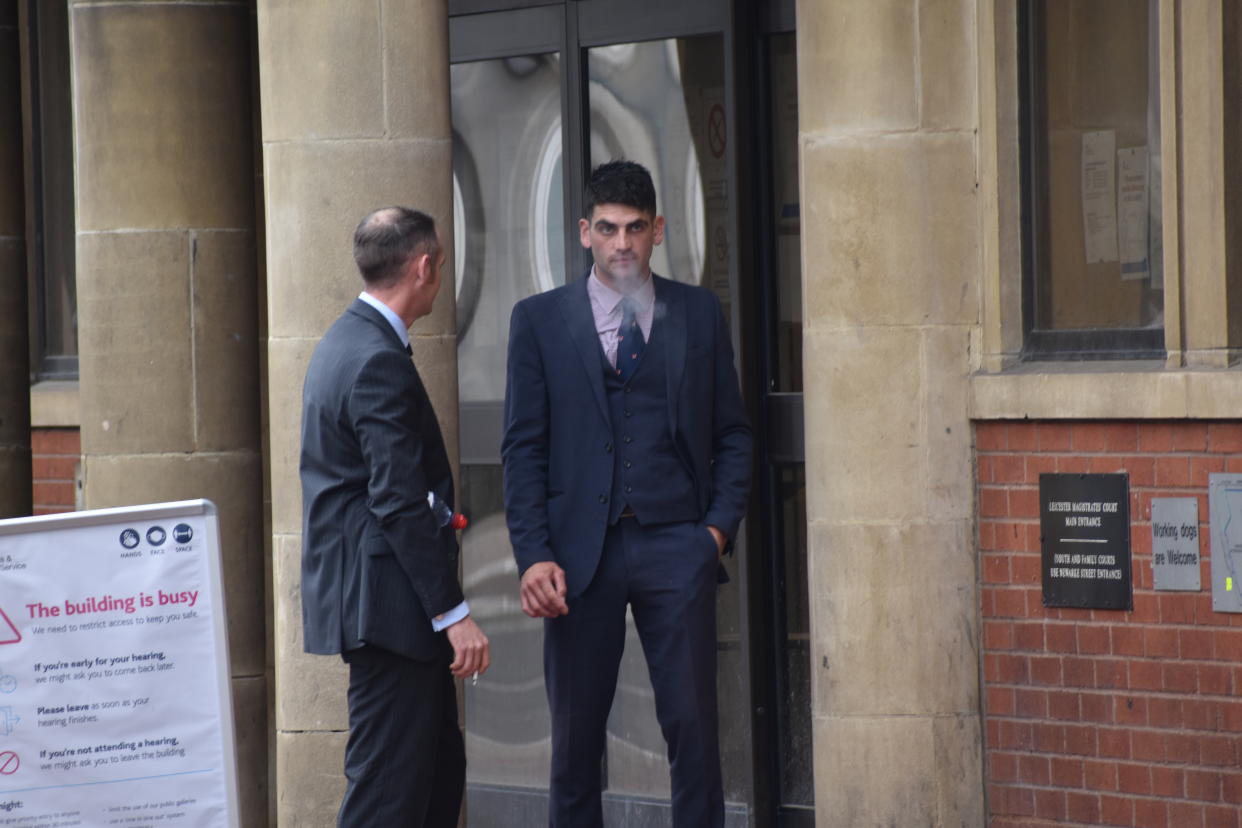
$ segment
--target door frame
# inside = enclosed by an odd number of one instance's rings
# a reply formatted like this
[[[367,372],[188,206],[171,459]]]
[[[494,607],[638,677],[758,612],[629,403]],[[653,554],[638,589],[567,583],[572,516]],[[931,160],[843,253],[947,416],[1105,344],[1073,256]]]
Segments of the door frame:
[[[598,46],[718,33],[723,39],[727,134],[726,177],[730,194],[729,230],[735,240],[729,264],[731,328],[756,439],[750,518],[745,522],[746,548],[738,565],[739,643],[749,671],[746,703],[751,711],[751,798],[747,822],[754,826],[805,825],[806,812],[788,812],[779,805],[780,743],[772,712],[780,692],[773,646],[784,637],[783,602],[774,591],[782,587],[782,539],[775,519],[776,491],[772,458],[802,457],[801,397],[776,400],[770,392],[775,346],[774,232],[761,206],[772,199],[768,176],[773,152],[767,132],[770,119],[765,47],[767,35],[794,31],[794,0],[713,0],[709,2],[672,2],[656,0],[449,0],[450,62],[456,63],[552,52],[560,54],[566,276],[575,278],[590,266],[589,253],[579,245],[577,226],[589,161],[587,50]],[[742,171],[738,156],[755,160]],[[462,443],[467,443],[466,420],[462,422]],[[494,416],[481,419],[495,429]],[[741,112],[756,113],[757,117],[739,118]]]

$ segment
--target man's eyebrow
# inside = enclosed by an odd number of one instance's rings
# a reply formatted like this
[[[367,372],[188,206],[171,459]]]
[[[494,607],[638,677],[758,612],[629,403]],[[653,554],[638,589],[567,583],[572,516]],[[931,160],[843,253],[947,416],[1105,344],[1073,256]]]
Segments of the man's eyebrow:
[[[612,222],[605,219],[600,218],[595,221],[594,226],[601,229],[614,228],[617,226]]]

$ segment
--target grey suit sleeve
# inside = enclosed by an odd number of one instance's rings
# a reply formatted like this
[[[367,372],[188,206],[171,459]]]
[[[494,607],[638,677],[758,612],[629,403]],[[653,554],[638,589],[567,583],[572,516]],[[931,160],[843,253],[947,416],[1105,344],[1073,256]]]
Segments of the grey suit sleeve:
[[[423,424],[435,418],[414,366],[402,352],[384,351],[370,358],[360,373],[348,400],[348,411],[369,471],[368,504],[393,554],[408,577],[428,617],[439,615],[462,603],[463,597],[457,578],[456,540],[443,537],[426,501],[428,486],[424,469],[427,438]]]

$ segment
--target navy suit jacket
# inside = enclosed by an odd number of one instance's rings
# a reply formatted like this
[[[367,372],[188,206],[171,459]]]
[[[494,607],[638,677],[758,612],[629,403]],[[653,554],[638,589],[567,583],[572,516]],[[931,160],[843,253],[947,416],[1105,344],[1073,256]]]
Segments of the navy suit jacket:
[[[511,316],[503,445],[505,506],[510,535],[520,574],[536,562],[555,561],[565,570],[568,596],[576,597],[589,585],[603,549],[616,454],[610,447],[614,436],[603,379],[603,355],[584,279],[517,302]],[[716,296],[711,291],[653,276],[655,293],[654,342],[666,347],[668,427],[680,459],[694,484],[701,522],[721,529],[732,543],[745,510],[750,475],[751,435],[739,390],[729,331]]]
[[[431,659],[446,653],[446,637],[433,631],[430,619],[458,605],[464,599],[457,578],[457,542],[454,530],[439,527],[426,501],[429,488],[453,504],[451,472],[438,421],[417,371],[394,330],[378,311],[357,299],[328,330],[311,357],[304,385],[300,471],[303,494],[302,610],[305,651],[322,654],[338,653],[369,644],[415,659]]]

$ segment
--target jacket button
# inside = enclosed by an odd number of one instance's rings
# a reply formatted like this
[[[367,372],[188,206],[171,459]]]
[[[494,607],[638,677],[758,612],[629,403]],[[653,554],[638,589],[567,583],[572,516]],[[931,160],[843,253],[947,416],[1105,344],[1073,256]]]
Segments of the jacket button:
[[[624,416],[628,418],[632,416],[632,412],[628,410],[624,410]]]
[[[599,502],[602,504],[606,504],[608,499],[604,494],[600,494],[599,497]]]
[[[632,438],[630,436],[626,435],[623,439],[624,439],[624,441],[627,445],[631,443],[632,442]]]
[[[629,470],[632,466],[632,462],[627,460],[626,462],[625,460],[624,467]]]
[[[611,453],[613,448],[611,443],[609,441],[607,444],[606,442],[604,448],[607,453]]]
[[[630,493],[633,491],[632,490],[631,486],[627,485],[626,484],[625,489],[626,493]]]
[[[624,388],[624,393],[629,394],[632,390],[630,386],[626,385]]]

